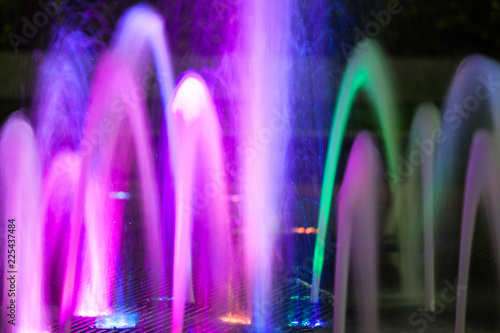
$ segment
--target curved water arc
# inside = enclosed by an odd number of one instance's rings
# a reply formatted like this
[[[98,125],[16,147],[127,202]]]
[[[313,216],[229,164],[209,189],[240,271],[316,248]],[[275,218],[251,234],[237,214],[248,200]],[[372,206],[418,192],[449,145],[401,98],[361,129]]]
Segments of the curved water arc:
[[[365,332],[378,332],[377,297],[378,275],[377,271],[378,257],[377,240],[378,236],[377,229],[377,193],[381,178],[381,159],[372,137],[368,132],[361,132],[356,137],[349,156],[345,174],[338,197],[337,249],[335,266],[334,307],[334,315],[333,324],[335,333],[341,333],[345,332],[349,264],[352,260],[356,264],[352,266],[356,284],[357,304],[360,308],[359,316],[363,318],[360,331]]]
[[[476,222],[476,214],[480,201],[484,203],[488,216],[488,223],[490,227],[492,239],[496,256],[497,268],[500,260],[500,208],[497,201],[500,196],[500,178],[498,174],[500,167],[498,156],[498,151],[492,134],[486,131],[478,131],[474,137],[469,158],[463,202],[463,213],[461,223],[461,235],[459,261],[458,281],[456,293],[457,299],[455,325],[455,333],[461,333],[465,332],[467,294],[467,290],[473,235]]]
[[[341,145],[352,105],[360,89],[364,88],[367,92],[379,119],[387,154],[388,164],[390,172],[395,173],[397,168],[396,159],[399,149],[398,141],[396,137],[396,130],[398,126],[396,109],[391,81],[387,74],[388,66],[380,48],[374,41],[366,40],[359,45],[359,50],[349,62],[343,78],[336,107],[331,131],[321,194],[321,200],[318,224],[318,232],[315,246],[313,268],[313,287],[311,293],[311,302],[317,302],[324,257],[324,248],[327,226],[329,219],[334,185]]]
[[[116,109],[116,100],[120,101],[129,91],[133,91],[136,87],[134,79],[127,66],[111,53],[102,56],[96,71],[91,94],[92,98],[88,110],[88,117],[85,129],[87,136],[100,129],[104,118],[108,116],[114,125],[126,123],[130,125],[130,133],[120,133],[130,136],[135,146],[137,157],[143,203],[144,220],[146,221],[146,237],[152,257],[152,261],[160,264],[151,268],[152,279],[156,282],[153,287],[157,292],[164,278],[162,251],[160,244],[159,213],[155,174],[152,157],[151,146],[146,128],[145,111],[142,100],[129,100],[122,108]],[[70,331],[72,310],[74,306],[74,293],[79,241],[82,227],[87,186],[92,165],[96,163],[96,159],[99,149],[95,143],[84,141],[80,152],[82,156],[81,169],[74,206],[72,211],[70,227],[70,246],[66,264],[65,275],[60,313],[60,332],[66,332]],[[108,144],[109,153],[116,151],[118,128],[116,127],[111,130],[101,132],[104,136],[103,144]],[[107,155],[100,154],[104,157],[104,165],[109,167],[113,154]]]

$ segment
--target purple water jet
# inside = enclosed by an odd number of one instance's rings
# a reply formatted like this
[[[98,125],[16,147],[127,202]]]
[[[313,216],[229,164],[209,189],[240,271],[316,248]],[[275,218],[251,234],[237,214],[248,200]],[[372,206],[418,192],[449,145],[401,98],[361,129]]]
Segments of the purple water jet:
[[[270,317],[272,310],[271,294],[273,271],[273,259],[271,255],[276,248],[276,238],[280,225],[280,215],[282,204],[281,195],[285,180],[286,153],[290,136],[289,90],[290,46],[290,13],[292,4],[286,1],[270,1],[256,0],[242,3],[243,31],[240,37],[241,58],[238,68],[241,81],[240,86],[240,105],[242,116],[238,151],[242,175],[242,180],[240,184],[244,237],[245,267],[247,276],[248,298],[251,305],[253,329],[257,332],[268,332],[270,328]]]
[[[487,131],[482,130],[475,133],[472,143],[467,172],[464,192],[459,261],[456,315],[455,324],[455,333],[461,333],[465,332],[465,328],[467,297],[467,287],[468,283],[470,262],[472,251],[472,243],[478,207],[480,203],[484,204],[488,217],[488,222],[495,254],[498,273],[500,273],[500,209],[498,202],[500,199],[500,178],[498,172],[500,165],[498,157],[498,149],[492,135]]]
[[[46,275],[51,282],[48,300],[51,304],[60,304],[64,275],[64,271],[69,245],[69,222],[76,195],[77,186],[80,173],[81,156],[76,153],[69,151],[61,151],[57,155],[53,156],[43,179],[40,219],[45,229],[45,249],[44,271]]]

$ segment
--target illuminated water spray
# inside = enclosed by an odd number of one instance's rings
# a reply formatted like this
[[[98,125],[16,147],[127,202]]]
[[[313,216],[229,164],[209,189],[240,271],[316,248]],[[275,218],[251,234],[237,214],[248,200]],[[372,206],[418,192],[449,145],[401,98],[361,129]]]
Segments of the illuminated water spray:
[[[456,71],[447,93],[443,109],[442,120],[443,141],[439,145],[436,153],[434,199],[437,217],[452,215],[453,219],[460,219],[460,213],[450,209],[448,198],[454,185],[463,183],[467,167],[467,160],[462,156],[469,153],[475,132],[481,129],[492,130],[496,142],[500,128],[500,90],[498,83],[500,76],[500,66],[497,62],[482,55],[474,55],[463,60]],[[453,228],[452,225],[441,225],[442,228]]]
[[[172,89],[172,73],[162,18],[151,7],[139,5],[127,11],[118,26],[111,53],[102,57],[95,75],[84,138],[81,145],[82,165],[71,222],[71,238],[65,276],[60,319],[61,330],[68,330],[75,288],[77,247],[84,212],[87,231],[86,252],[82,268],[82,288],[76,311],[80,315],[110,314],[111,291],[113,286],[110,282],[116,274],[117,256],[123,219],[124,201],[109,197],[109,193],[126,192],[132,157],[128,144],[133,144],[139,171],[149,257],[147,261],[154,293],[158,294],[165,277],[163,251],[161,236],[159,203],[152,149],[146,124],[143,100],[146,93],[144,67],[150,62],[148,55],[152,53],[165,109]],[[98,247],[103,247],[103,251],[96,253]],[[106,240],[96,245],[102,237]],[[100,221],[107,221],[103,228]],[[109,79],[108,75],[117,77]]]
[[[209,89],[199,74],[186,72],[173,93],[173,74],[163,18],[149,6],[139,4],[126,12],[120,21],[110,49],[98,57],[90,51],[92,43],[83,33],[61,31],[40,66],[36,97],[36,137],[31,126],[18,112],[8,119],[1,132],[0,147],[4,218],[15,218],[17,289],[16,298],[17,314],[15,332],[43,332],[49,317],[42,301],[52,286],[43,286],[42,271],[61,289],[61,297],[50,301],[52,305],[60,305],[59,330],[69,333],[73,314],[88,316],[111,315],[97,320],[97,327],[134,326],[138,316],[113,312],[114,282],[120,278],[117,270],[125,207],[134,163],[138,172],[147,256],[149,294],[160,297],[166,284],[165,231],[160,226],[169,224],[166,216],[161,216],[168,194],[166,182],[159,187],[146,107],[150,76],[145,69],[152,62],[158,79],[163,111],[158,160],[170,160],[170,165],[158,163],[160,171],[174,174],[175,206],[172,319],[173,332],[183,332],[186,303],[195,303],[225,322],[251,325],[255,332],[270,332],[273,318],[272,286],[276,237],[282,225],[283,190],[288,160],[286,154],[290,136],[290,57],[292,4],[284,0],[273,1],[255,0],[240,4],[241,24],[234,51],[238,113],[237,157],[241,167],[240,192],[245,281],[234,281],[233,253],[221,127]],[[439,214],[446,213],[447,191],[466,173],[460,252],[456,333],[465,331],[466,292],[476,211],[480,202],[485,202],[499,259],[500,211],[495,204],[500,197],[500,183],[497,145],[500,122],[498,85],[499,64],[482,56],[472,56],[462,63],[449,90],[442,122],[434,105],[424,104],[419,107],[411,128],[407,157],[413,163],[417,152],[424,155],[408,175],[401,171],[398,115],[385,57],[375,42],[363,41],[349,61],[341,85],[333,119],[324,176],[314,256],[311,301],[317,303],[323,264],[326,238],[341,147],[353,103],[361,89],[367,93],[380,124],[393,200],[391,221],[398,235],[402,296],[421,303],[420,278],[424,278],[426,308],[434,311],[434,222]],[[345,331],[349,262],[355,262],[353,273],[363,332],[377,332],[378,196],[382,166],[373,138],[364,131],[355,138],[338,198],[337,241],[335,284],[334,332]],[[231,291],[234,282],[246,286],[251,318],[231,311]],[[419,260],[423,238],[423,271],[413,263]],[[10,302],[4,287],[3,316]],[[472,147],[468,165],[461,156]],[[9,276],[9,266],[3,265],[4,276]]]
[[[158,81],[165,114],[165,120],[168,120],[168,104],[170,100],[174,84],[174,73],[172,68],[167,36],[165,33],[165,25],[162,16],[150,6],[141,4],[133,7],[125,12],[119,22],[113,39],[112,50],[116,54],[126,63],[134,76],[138,84],[136,91],[129,91],[130,97],[139,91],[143,93],[150,87],[146,84],[148,79],[145,69],[152,61],[155,67],[156,73],[156,77]]]
[[[327,225],[329,221],[334,184],[336,176],[341,145],[344,138],[344,134],[354,100],[361,89],[365,90],[372,103],[382,130],[383,141],[386,149],[389,171],[395,175],[397,171],[396,157],[400,151],[397,137],[398,121],[394,99],[394,92],[391,86],[391,81],[387,74],[389,69],[381,50],[374,42],[364,41],[357,47],[358,51],[349,61],[343,77],[338,99],[336,104],[330,137],[321,196],[318,231],[315,247],[313,267],[313,287],[311,293],[311,302],[317,302],[321,275],[323,266]]]
[[[45,306],[42,300],[44,293],[42,270],[43,260],[43,242],[44,230],[40,218],[41,168],[33,131],[31,126],[19,112],[10,116],[2,129],[0,141],[0,152],[2,163],[1,173],[2,191],[4,199],[2,206],[3,231],[5,236],[5,241],[2,247],[4,267],[4,287],[2,308],[7,310],[2,310],[3,332],[45,332],[48,325]],[[14,303],[14,312],[10,310]],[[12,219],[9,224],[7,219]]]
[[[45,274],[54,285],[50,288],[50,300],[51,304],[59,304],[61,295],[64,276],[64,272],[69,245],[69,219],[76,195],[77,186],[80,173],[81,161],[81,156],[73,151],[66,150],[60,152],[52,157],[48,169],[45,173],[43,180],[41,210],[40,214],[41,222],[45,228],[45,237],[51,241],[46,242],[45,250],[44,270]]]
[[[360,310],[359,315],[361,319],[360,332],[378,332],[377,303],[378,271],[378,227],[377,214],[379,205],[377,195],[382,175],[381,160],[373,139],[367,132],[361,132],[356,138],[352,147],[342,184],[338,197],[337,246],[335,267],[334,308],[334,333],[341,333],[345,332],[349,263],[353,262],[353,270],[356,289],[357,306]]]
[[[401,296],[414,304],[424,304],[433,312],[434,286],[434,225],[434,165],[437,146],[443,141],[439,111],[437,107],[430,103],[422,103],[417,109],[409,133],[407,153],[407,160],[399,158],[400,165],[396,175],[388,174],[389,178],[393,178],[402,187],[400,193],[394,199],[394,206],[392,218],[402,222],[391,221],[389,228],[397,228],[398,241],[401,258],[399,265],[402,284]],[[420,255],[423,243],[424,257]],[[420,296],[425,295],[425,300]]]
[[[133,154],[138,168],[145,229],[145,241],[149,250],[147,261],[153,264],[147,266],[150,275],[154,293],[157,294],[165,278],[163,251],[161,240],[158,191],[155,174],[151,144],[146,122],[143,96],[137,95],[133,98],[127,98],[131,91],[137,91],[137,84],[128,67],[119,56],[110,53],[102,55],[96,69],[88,112],[88,116],[83,137],[88,139],[97,134],[102,140],[83,140],[80,151],[82,157],[81,168],[74,206],[71,217],[69,250],[66,265],[60,312],[60,331],[69,332],[74,299],[79,242],[87,199],[87,191],[94,178],[105,189],[109,191],[112,183],[127,187]],[[105,216],[110,217],[104,223],[123,225],[123,212],[120,204],[108,197],[104,204]],[[100,234],[100,237],[110,237],[115,247],[119,242],[120,232],[113,232],[111,227],[106,235]],[[117,269],[111,265],[108,269]]]
[[[226,314],[228,301],[221,301],[220,297],[206,297],[207,291],[212,295],[224,295],[228,296],[229,258],[231,254],[229,221],[228,200],[222,149],[222,137],[215,107],[207,87],[201,77],[193,72],[188,72],[180,82],[174,94],[171,106],[172,118],[174,122],[177,147],[173,162],[175,171],[176,211],[174,255],[172,332],[182,332],[183,327],[185,303],[189,300],[214,309],[221,314]],[[193,239],[197,241],[198,247],[195,262],[199,273],[196,285],[201,292],[198,292],[195,300],[193,286]]]
[[[257,0],[243,3],[242,15],[244,19],[242,36],[240,40],[242,51],[239,67],[241,81],[240,96],[242,117],[241,124],[241,138],[239,144],[240,163],[242,167],[242,217],[244,228],[244,245],[246,261],[246,282],[248,286],[250,303],[252,307],[252,324],[256,332],[268,332],[272,310],[271,293],[273,268],[273,257],[276,234],[280,225],[281,203],[281,195],[284,181],[286,161],[285,157],[289,138],[289,78],[290,53],[288,48],[290,39],[290,3],[286,1],[272,1]]]
[[[459,260],[457,300],[455,327],[455,333],[461,333],[465,332],[466,311],[467,299],[467,288],[469,273],[470,262],[472,251],[472,243],[476,221],[477,210],[480,202],[484,203],[487,213],[496,260],[497,269],[500,269],[500,208],[498,204],[500,197],[500,179],[499,174],[500,166],[498,158],[498,149],[492,135],[486,131],[477,131],[473,140],[468,164],[464,194],[462,217],[460,251]]]

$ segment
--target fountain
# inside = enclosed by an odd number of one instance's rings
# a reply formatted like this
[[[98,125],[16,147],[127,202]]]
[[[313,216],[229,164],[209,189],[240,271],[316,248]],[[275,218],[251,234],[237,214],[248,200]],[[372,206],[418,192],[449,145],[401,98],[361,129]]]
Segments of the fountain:
[[[72,313],[79,243],[87,187],[93,175],[107,191],[116,186],[124,186],[124,182],[128,178],[131,155],[129,149],[125,148],[132,142],[140,175],[144,218],[146,227],[146,238],[150,249],[149,260],[158,264],[149,267],[154,289],[158,293],[165,275],[163,265],[163,259],[159,228],[159,201],[152,155],[144,118],[143,100],[139,97],[138,101],[130,97],[126,103],[122,99],[137,88],[133,75],[119,57],[111,53],[101,56],[94,78],[94,85],[97,89],[91,91],[92,102],[89,106],[88,117],[84,137],[93,133],[101,134],[106,138],[101,142],[83,141],[82,146],[82,161],[77,190],[77,195],[71,217],[70,246],[67,259],[60,318],[60,330],[69,331]],[[108,223],[123,224],[123,214],[119,206],[109,202],[104,208]],[[119,244],[119,232],[109,233],[104,229],[104,236],[113,237],[112,244]],[[109,90],[100,88],[106,86]]]
[[[362,40],[346,63],[335,102],[330,103],[332,126],[325,126],[327,151],[311,148],[305,159],[321,163],[322,189],[304,199],[304,188],[316,185],[295,183],[290,171],[300,160],[293,155],[297,138],[321,141],[319,133],[306,133],[298,123],[316,110],[303,110],[297,100],[311,97],[294,80],[308,74],[294,66],[307,61],[293,58],[300,39],[294,19],[300,3],[255,0],[221,6],[222,28],[205,27],[201,17],[191,32],[197,39],[196,29],[234,29],[225,44],[198,62],[179,55],[186,26],[167,25],[171,14],[143,4],[128,8],[121,16],[109,45],[97,41],[79,26],[57,29],[45,54],[40,52],[32,111],[15,112],[3,123],[0,139],[3,230],[2,279],[2,331],[29,332],[128,329],[132,331],[212,332],[242,330],[256,332],[295,332],[304,327],[341,333],[349,330],[357,317],[356,331],[378,332],[397,325],[400,333],[413,326],[437,323],[437,316],[457,333],[477,324],[466,316],[471,297],[473,240],[483,217],[477,214],[483,204],[499,268],[500,216],[495,203],[500,197],[498,147],[500,67],[496,61],[479,55],[468,57],[458,66],[441,109],[428,101],[417,105],[412,120],[406,123],[391,69],[393,62],[374,40]],[[376,128],[349,128],[359,105],[374,114]],[[442,250],[443,231],[460,234],[448,246],[458,253],[455,257]],[[457,276],[457,286],[440,291],[441,277]],[[391,289],[379,284],[390,274]],[[296,225],[296,206],[304,225]],[[300,262],[310,248],[315,255]],[[456,300],[446,296],[447,290],[456,294]],[[349,287],[356,299],[350,303]],[[314,208],[304,209],[305,200]]]

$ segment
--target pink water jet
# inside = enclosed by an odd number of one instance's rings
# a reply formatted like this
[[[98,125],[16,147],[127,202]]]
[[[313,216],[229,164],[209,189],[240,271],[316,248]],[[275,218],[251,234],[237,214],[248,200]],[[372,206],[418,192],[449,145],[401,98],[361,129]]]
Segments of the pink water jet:
[[[4,259],[3,274],[5,278],[14,276],[14,280],[5,280],[4,285],[2,309],[12,305],[12,299],[15,303],[15,318],[8,317],[6,310],[2,311],[3,332],[45,332],[48,328],[49,321],[43,300],[43,296],[46,290],[44,286],[42,273],[44,257],[43,244],[44,229],[40,219],[41,168],[36,144],[32,127],[19,111],[10,116],[2,128],[0,143],[0,155],[3,162],[1,169],[1,180],[3,197],[2,228],[6,240],[2,248]],[[7,219],[14,219],[14,227],[9,229]],[[11,251],[12,258],[8,255],[7,250]],[[7,320],[13,320],[10,324]]]
[[[360,332],[368,332],[372,333],[378,331],[377,299],[378,281],[378,227],[377,223],[378,209],[378,193],[381,182],[381,160],[373,139],[368,132],[361,132],[356,137],[351,151],[340,191],[338,197],[337,248],[335,263],[334,310],[333,324],[335,333],[345,333],[349,264],[351,264],[354,281],[354,286],[361,323]]]
[[[92,203],[87,192],[95,180],[101,187],[98,191],[109,191],[113,188],[127,189],[131,164],[136,162],[139,175],[144,221],[146,231],[145,240],[149,251],[147,261],[153,292],[158,293],[165,277],[163,251],[161,240],[158,193],[149,132],[146,123],[146,115],[143,95],[139,93],[133,98],[128,98],[131,91],[137,91],[137,83],[127,64],[118,56],[112,53],[103,54],[96,69],[92,87],[87,119],[80,151],[82,158],[81,167],[76,196],[71,216],[69,249],[66,265],[60,312],[60,331],[69,332],[71,325],[71,318],[75,304],[74,296],[78,259],[79,242],[86,210],[89,206],[98,209],[95,216],[86,216],[90,221],[84,225],[88,228],[96,228],[97,222],[93,223],[91,219],[106,218],[99,223],[107,225],[94,234],[100,239],[109,238],[110,253],[114,253],[120,243],[120,234],[110,225],[117,224],[116,228],[121,228],[123,221],[123,203],[119,203],[100,192],[101,203]],[[113,262],[108,268],[114,274],[116,259],[107,259]],[[95,266],[101,262],[92,262]],[[110,286],[102,285],[103,289]]]
[[[67,150],[59,153],[51,158],[48,168],[43,178],[40,220],[45,229],[45,250],[44,271],[46,275],[51,282],[48,300],[51,304],[60,304],[60,300],[64,276],[64,272],[69,245],[69,222],[71,214],[71,208],[73,207],[80,173],[81,155]]]

